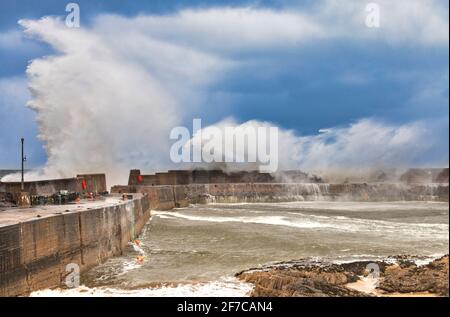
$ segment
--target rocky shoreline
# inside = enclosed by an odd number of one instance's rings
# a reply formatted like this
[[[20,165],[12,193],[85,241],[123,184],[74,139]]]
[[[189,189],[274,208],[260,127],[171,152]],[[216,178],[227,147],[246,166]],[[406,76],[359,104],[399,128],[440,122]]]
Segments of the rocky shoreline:
[[[254,285],[254,289],[250,295],[254,297],[356,297],[379,296],[449,296],[449,256],[446,255],[425,265],[417,265],[417,258],[406,256],[391,257],[383,261],[363,261],[339,264],[329,263],[307,260],[303,260],[279,263],[261,268],[244,271],[236,274],[237,278]]]

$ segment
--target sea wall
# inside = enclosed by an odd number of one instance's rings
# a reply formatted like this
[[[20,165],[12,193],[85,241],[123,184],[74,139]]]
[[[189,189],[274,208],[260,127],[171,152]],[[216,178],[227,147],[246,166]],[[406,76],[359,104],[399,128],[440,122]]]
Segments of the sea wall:
[[[26,295],[35,290],[60,286],[71,271],[67,271],[66,266],[71,263],[78,264],[81,273],[103,262],[110,257],[122,254],[125,250],[129,241],[136,237],[150,217],[149,199],[146,195],[136,194],[132,199],[100,208],[95,208],[58,214],[3,226],[0,223],[0,296],[13,296]]]
[[[28,181],[24,182],[24,191],[29,193],[31,195],[40,195],[44,196],[48,195],[52,195],[62,190],[66,190],[70,192],[76,192],[80,193],[83,192],[82,183],[86,184],[85,192],[102,193],[107,191],[105,174],[84,174],[71,178],[59,179],[32,181]],[[21,192],[21,182],[0,182],[0,192],[14,195]]]
[[[169,185],[209,184],[222,183],[264,183],[287,182],[319,182],[320,180],[316,178],[311,178],[305,173],[298,171],[284,171],[280,172],[276,175],[255,171],[235,171],[225,172],[221,170],[204,170],[200,169],[190,170],[170,170],[166,172],[160,172],[153,174],[145,175],[138,169],[130,170],[128,185],[144,185],[148,186]]]
[[[449,195],[448,184],[424,184],[382,183],[334,184],[292,183],[236,183],[232,184],[200,184],[165,186],[147,186],[143,185],[117,186],[112,187],[111,191],[118,193],[132,192],[137,193],[148,193],[149,203],[152,209],[168,210],[177,207],[183,207],[193,203],[209,203],[270,202],[307,201],[321,200],[336,201],[449,201]]]
[[[149,186],[172,185],[209,184],[259,183],[318,183],[341,182],[337,180],[327,180],[326,176],[311,175],[298,170],[291,170],[279,171],[273,174],[256,171],[231,171],[195,169],[189,170],[170,170],[166,172],[160,172],[153,174],[141,174],[140,169],[134,169],[130,171],[128,185],[142,185]],[[449,183],[449,168],[410,168],[406,172],[394,169],[382,170],[375,170],[358,176],[354,175],[348,175],[350,179],[346,177],[341,180],[352,183],[397,182],[410,184]]]

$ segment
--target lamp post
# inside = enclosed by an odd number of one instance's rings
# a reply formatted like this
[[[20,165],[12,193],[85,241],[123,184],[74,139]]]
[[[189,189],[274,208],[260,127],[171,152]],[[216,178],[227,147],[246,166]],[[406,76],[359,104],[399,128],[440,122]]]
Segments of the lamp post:
[[[24,156],[24,138],[21,138],[21,190],[24,191],[24,163],[26,160],[26,156]]]
[[[25,190],[24,181],[24,164],[26,161],[26,157],[24,154],[24,138],[21,138],[21,191],[18,195],[16,200],[16,204],[21,207],[30,207],[31,205],[31,199],[30,194],[24,191]]]

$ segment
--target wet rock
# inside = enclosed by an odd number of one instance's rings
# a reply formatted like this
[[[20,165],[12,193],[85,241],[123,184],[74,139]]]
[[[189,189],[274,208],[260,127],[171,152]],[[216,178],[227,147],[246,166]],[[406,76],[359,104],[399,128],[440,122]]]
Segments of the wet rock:
[[[417,266],[412,257],[402,256],[389,258],[387,262],[380,261],[376,262],[363,261],[341,264],[335,264],[315,262],[304,260],[280,263],[275,265],[267,266],[262,269],[253,269],[235,274],[238,278],[255,285],[251,296],[258,297],[290,297],[294,296],[309,297],[336,297],[387,296],[394,293],[430,293],[442,296],[448,296],[448,255],[423,266]],[[380,273],[378,287],[368,293],[348,287],[349,283],[354,283],[361,280],[361,277],[369,275],[368,264],[377,264]]]
[[[449,296],[449,284],[448,274],[449,270],[448,255],[423,266],[418,266],[414,264],[392,265],[387,267],[384,272],[383,277],[380,281],[379,289],[388,292],[408,293],[419,292],[427,292],[443,296]]]
[[[358,280],[358,276],[354,272],[346,271],[339,265],[328,265],[316,264],[311,265],[300,263],[293,263],[291,267],[287,263],[280,266],[269,269],[270,270],[243,272],[236,275],[242,279],[255,285],[252,295],[256,297],[263,296],[274,296],[278,297],[295,296],[315,297],[332,296],[368,296],[368,295],[345,287],[344,285]]]

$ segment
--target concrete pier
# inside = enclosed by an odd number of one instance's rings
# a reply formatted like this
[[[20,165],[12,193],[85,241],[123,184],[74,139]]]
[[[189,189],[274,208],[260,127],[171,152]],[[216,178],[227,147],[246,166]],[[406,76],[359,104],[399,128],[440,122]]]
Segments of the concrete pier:
[[[67,275],[71,272],[65,267],[69,264],[77,264],[81,273],[103,262],[110,257],[122,254],[125,250],[129,241],[134,240],[150,217],[149,198],[144,194],[133,194],[133,199],[123,201],[119,196],[92,202],[83,202],[79,204],[55,206],[46,206],[30,208],[16,208],[0,211],[0,296],[15,296],[26,295],[35,290],[57,287],[63,284]]]

